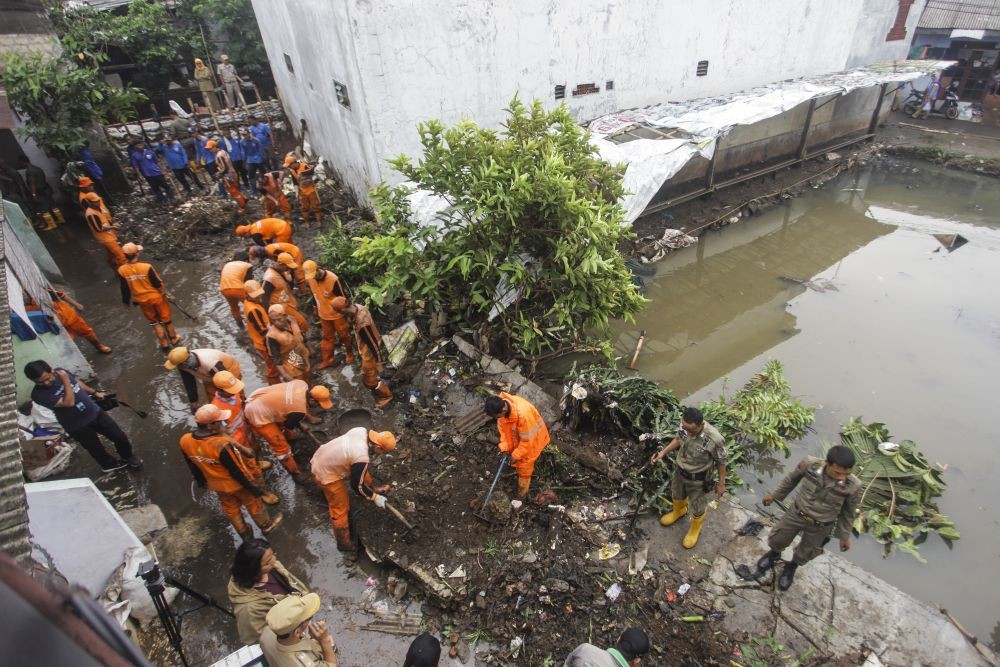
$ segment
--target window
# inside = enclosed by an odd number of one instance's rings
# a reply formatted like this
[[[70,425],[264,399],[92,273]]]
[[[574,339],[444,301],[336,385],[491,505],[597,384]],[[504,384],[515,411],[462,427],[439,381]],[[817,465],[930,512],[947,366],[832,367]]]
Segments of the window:
[[[698,61],[696,71],[696,76],[705,76],[708,74],[709,60],[701,60],[703,61]]]
[[[914,0],[898,0],[897,14],[893,25],[887,35],[885,41],[897,41],[906,39],[906,23],[911,6],[914,4]]]
[[[346,87],[344,84],[334,80],[334,87],[338,102],[347,109],[351,109],[348,92]]]
[[[284,56],[284,61],[287,69],[290,73],[294,74],[294,68],[290,56],[286,53]]]
[[[614,81],[609,79],[606,83],[605,90],[613,90],[614,88]]]
[[[565,94],[566,86],[564,85],[555,85],[555,100],[565,99]]]

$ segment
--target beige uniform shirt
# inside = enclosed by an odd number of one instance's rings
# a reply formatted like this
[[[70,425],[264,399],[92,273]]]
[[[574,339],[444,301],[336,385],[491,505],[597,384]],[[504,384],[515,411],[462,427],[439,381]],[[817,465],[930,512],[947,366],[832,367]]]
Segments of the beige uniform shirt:
[[[699,473],[707,470],[718,464],[725,463],[727,459],[727,453],[724,439],[715,427],[704,421],[704,427],[699,435],[693,436],[681,428],[676,436],[680,443],[677,453],[677,463],[686,471],[692,473]]]
[[[311,638],[304,638],[295,644],[287,646],[279,643],[275,634],[269,627],[265,627],[260,638],[261,649],[270,667],[332,667],[332,663],[323,660],[323,654],[319,643]]]
[[[835,482],[824,473],[825,460],[814,457],[806,457],[781,481],[773,495],[777,500],[782,500],[789,495],[794,488],[799,487],[791,511],[801,513],[819,524],[836,524],[836,534],[839,539],[850,538],[853,523],[860,498],[861,482],[856,476],[852,475],[842,482]]]

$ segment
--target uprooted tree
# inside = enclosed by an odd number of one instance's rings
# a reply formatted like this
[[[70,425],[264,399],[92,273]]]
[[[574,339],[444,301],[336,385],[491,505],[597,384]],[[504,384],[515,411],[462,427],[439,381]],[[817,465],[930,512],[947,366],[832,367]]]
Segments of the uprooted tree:
[[[360,262],[369,281],[358,290],[378,307],[405,295],[421,301],[474,329],[495,351],[534,355],[595,339],[613,318],[630,318],[644,303],[617,247],[630,234],[618,202],[623,193],[619,168],[601,161],[586,134],[563,106],[547,112],[537,100],[530,108],[515,98],[510,105],[502,131],[486,130],[467,120],[447,129],[437,120],[418,125],[424,156],[417,162],[403,155],[390,162],[411,183],[396,187],[380,186],[372,192],[380,227],[376,234],[358,237],[353,259]],[[443,205],[431,221],[418,222],[409,197],[415,190],[430,191]],[[335,264],[346,258],[327,255],[323,258]]]

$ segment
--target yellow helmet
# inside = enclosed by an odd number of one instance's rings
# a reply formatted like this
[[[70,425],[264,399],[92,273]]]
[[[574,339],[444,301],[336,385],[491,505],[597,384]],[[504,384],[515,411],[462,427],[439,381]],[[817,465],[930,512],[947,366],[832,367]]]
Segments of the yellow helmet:
[[[172,370],[187,361],[190,356],[190,353],[187,347],[182,346],[171,349],[167,356],[167,360],[164,364],[165,369]]]

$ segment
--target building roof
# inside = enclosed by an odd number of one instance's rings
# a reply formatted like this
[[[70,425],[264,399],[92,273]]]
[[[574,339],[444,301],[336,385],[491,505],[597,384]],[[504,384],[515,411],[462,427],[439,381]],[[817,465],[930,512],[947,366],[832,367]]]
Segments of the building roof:
[[[1000,0],[928,0],[917,26],[920,29],[959,29],[1000,31]]]

